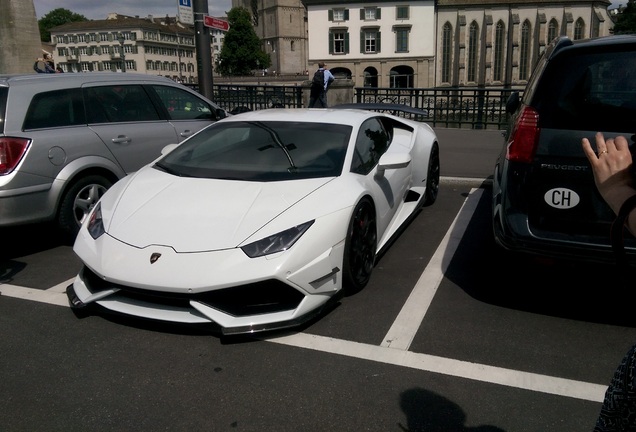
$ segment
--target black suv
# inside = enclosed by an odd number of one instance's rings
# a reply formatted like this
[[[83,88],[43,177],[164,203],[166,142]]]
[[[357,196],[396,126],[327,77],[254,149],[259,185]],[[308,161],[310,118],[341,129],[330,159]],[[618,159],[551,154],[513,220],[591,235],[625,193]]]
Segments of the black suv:
[[[595,132],[603,132],[606,138],[624,135],[633,146],[636,132],[636,35],[615,36],[573,41],[564,36],[554,40],[539,59],[522,97],[517,92],[512,94],[507,104],[510,121],[505,144],[494,169],[492,210],[494,235],[498,244],[509,250],[555,257],[607,261],[613,260],[609,238],[611,224],[615,216],[596,191],[591,168],[582,150],[581,139],[586,136],[593,143]],[[636,249],[636,241],[631,237],[625,241],[628,248]]]

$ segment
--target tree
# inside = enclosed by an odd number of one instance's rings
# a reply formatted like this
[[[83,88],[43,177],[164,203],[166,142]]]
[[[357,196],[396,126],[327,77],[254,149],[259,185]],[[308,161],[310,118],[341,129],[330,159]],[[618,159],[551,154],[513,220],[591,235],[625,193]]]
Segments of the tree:
[[[623,34],[636,33],[636,4],[635,0],[628,0],[627,5],[617,17],[616,23],[613,29],[613,34]]]
[[[228,13],[228,20],[230,27],[225,36],[222,48],[219,57],[219,64],[215,67],[222,75],[239,76],[251,75],[253,70],[261,68],[268,68],[271,64],[271,59],[262,49],[261,41],[256,34],[252,25],[252,19],[249,10],[243,7],[234,7]]]
[[[38,22],[41,41],[45,42],[49,42],[51,38],[50,31],[51,28],[70,22],[75,22],[88,21],[88,19],[82,15],[63,8],[59,8],[52,10],[41,18]]]

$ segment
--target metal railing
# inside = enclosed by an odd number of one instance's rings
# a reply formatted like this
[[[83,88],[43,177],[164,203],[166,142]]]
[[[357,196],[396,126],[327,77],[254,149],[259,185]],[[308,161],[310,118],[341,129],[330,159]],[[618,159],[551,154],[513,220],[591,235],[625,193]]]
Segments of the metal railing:
[[[271,108],[303,108],[302,87],[298,86],[262,85],[228,85],[222,84],[213,86],[213,98],[215,102],[227,110],[234,113],[249,110],[249,111]]]
[[[430,88],[426,89],[376,88],[355,88],[355,103],[384,103],[401,104],[420,109],[427,112],[427,116],[421,120],[436,126],[454,128],[489,129],[506,127],[507,117],[505,107],[511,93],[518,90],[507,88],[470,88],[466,87],[458,88]]]
[[[402,104],[425,111],[425,116],[418,115],[417,119],[435,126],[453,128],[488,129],[501,129],[506,127],[507,121],[505,107],[510,94],[515,91],[522,93],[524,89],[483,87],[404,88],[355,87],[352,103],[371,103]],[[222,107],[233,113],[270,108],[304,108],[303,86],[219,84],[213,86],[214,100]],[[396,113],[396,115],[413,115],[406,113]]]

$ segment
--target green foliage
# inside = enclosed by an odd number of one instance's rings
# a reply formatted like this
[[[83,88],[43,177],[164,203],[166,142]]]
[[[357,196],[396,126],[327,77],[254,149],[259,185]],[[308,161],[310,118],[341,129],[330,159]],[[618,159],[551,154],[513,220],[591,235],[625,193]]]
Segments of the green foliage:
[[[41,41],[48,42],[51,40],[50,29],[57,26],[71,22],[89,21],[84,16],[63,8],[58,8],[53,10],[52,10],[41,18],[38,22],[41,37]]]
[[[617,15],[617,20],[615,25],[613,29],[613,34],[625,34],[636,33],[636,4],[635,0],[628,0],[626,7],[621,14]]]
[[[256,34],[252,24],[252,18],[249,10],[243,7],[234,7],[228,13],[228,20],[230,27],[224,38],[223,47],[219,56],[219,64],[215,67],[222,75],[239,76],[251,75],[253,70],[270,67],[271,63],[270,57],[262,49],[261,41]]]

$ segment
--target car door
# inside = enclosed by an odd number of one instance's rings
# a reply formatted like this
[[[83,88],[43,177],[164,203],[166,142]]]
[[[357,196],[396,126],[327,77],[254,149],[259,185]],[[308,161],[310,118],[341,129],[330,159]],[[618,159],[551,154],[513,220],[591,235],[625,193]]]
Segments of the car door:
[[[371,190],[375,200],[378,230],[382,234],[395,216],[397,211],[402,203],[408,187],[411,174],[411,166],[395,169],[389,169],[380,175],[376,175],[379,160],[385,153],[396,152],[408,152],[408,150],[400,146],[391,147],[390,136],[387,132],[378,118],[373,118],[365,121],[361,126],[358,131],[351,170],[352,172],[366,176],[367,185]]]
[[[114,83],[100,86],[88,86],[84,88],[84,96],[87,109],[89,127],[98,135],[124,170],[128,173],[135,171],[157,158],[166,145],[176,143],[180,141],[172,125],[159,111],[144,88],[141,84],[118,84]]]
[[[216,120],[215,110],[218,108],[211,104],[201,96],[182,88],[166,85],[154,84],[149,87],[165,109],[180,141],[185,139],[207,126]]]

